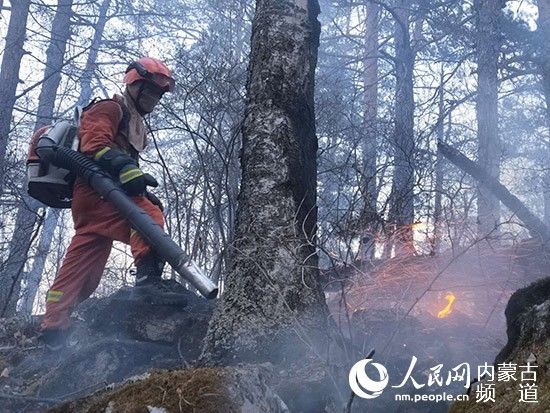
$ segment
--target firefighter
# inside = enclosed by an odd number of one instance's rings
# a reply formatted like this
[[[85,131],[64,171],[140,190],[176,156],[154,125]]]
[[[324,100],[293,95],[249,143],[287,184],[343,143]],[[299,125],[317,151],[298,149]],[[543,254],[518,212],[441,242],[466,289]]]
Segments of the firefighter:
[[[136,286],[141,287],[160,284],[164,263],[129,225],[110,203],[104,200],[81,179],[76,180],[73,193],[72,211],[75,233],[60,269],[47,295],[46,302],[46,312],[42,322],[42,340],[48,349],[56,351],[64,346],[70,322],[70,315],[75,306],[90,296],[98,286],[114,241],[121,241],[130,245],[136,268]],[[143,57],[129,65],[124,76],[125,89],[122,96],[116,95],[111,99],[93,102],[83,110],[79,131],[80,151],[91,157],[117,180],[125,192],[160,225],[164,225],[161,202],[146,188],[159,186],[154,178],[140,169],[137,156],[148,145],[143,116],[152,112],[165,92],[173,91],[175,83],[171,72],[165,64],[155,58]]]

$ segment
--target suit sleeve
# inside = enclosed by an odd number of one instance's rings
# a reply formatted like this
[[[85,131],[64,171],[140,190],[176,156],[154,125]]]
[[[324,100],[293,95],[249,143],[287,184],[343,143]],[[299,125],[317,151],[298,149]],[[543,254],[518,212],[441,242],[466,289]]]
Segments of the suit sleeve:
[[[93,155],[100,150],[106,147],[116,147],[114,141],[123,115],[122,110],[119,104],[113,101],[102,101],[94,105],[83,113],[81,120],[79,132],[80,144],[80,151],[87,155]]]

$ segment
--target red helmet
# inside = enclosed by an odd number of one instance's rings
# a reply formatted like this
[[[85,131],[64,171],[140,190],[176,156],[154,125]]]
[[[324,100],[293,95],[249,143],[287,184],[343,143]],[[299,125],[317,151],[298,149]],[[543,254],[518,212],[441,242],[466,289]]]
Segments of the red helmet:
[[[136,61],[132,62],[127,69],[123,80],[125,84],[129,85],[139,80],[145,80],[153,83],[166,92],[173,92],[175,85],[175,81],[172,76],[172,72],[170,70],[164,63],[157,59],[149,57],[142,57]]]

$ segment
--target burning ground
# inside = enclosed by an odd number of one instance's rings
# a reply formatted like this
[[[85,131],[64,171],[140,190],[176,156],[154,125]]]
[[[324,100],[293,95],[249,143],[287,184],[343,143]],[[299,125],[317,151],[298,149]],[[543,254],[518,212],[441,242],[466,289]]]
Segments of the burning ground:
[[[477,366],[492,363],[507,342],[505,308],[511,295],[517,290],[549,274],[548,255],[534,243],[526,242],[517,246],[494,249],[478,245],[451,255],[396,258],[383,262],[337,268],[328,274],[334,286],[327,295],[329,305],[340,330],[364,357],[358,357],[354,352],[355,361],[365,357],[371,349],[377,350],[373,359],[387,366],[391,385],[399,384],[410,366],[412,355],[418,358],[412,377],[421,383],[426,383],[432,368],[440,364],[443,378],[450,369],[462,363],[471,365],[471,381],[477,377]],[[413,405],[409,402],[395,402],[394,397],[397,393],[418,393],[443,392],[458,394],[466,392],[465,383],[453,383],[448,387],[413,389],[409,382],[408,388],[394,389],[387,388],[379,398],[358,404],[372,411],[410,411],[413,406],[420,411],[446,411],[448,406],[443,403],[424,405]],[[343,284],[337,280],[346,280]]]
[[[534,352],[543,366],[547,364],[548,330],[540,302],[536,302],[538,310],[533,310],[531,297],[511,301],[513,310],[507,309],[508,327],[504,310],[513,292],[548,273],[548,259],[535,245],[525,244],[519,247],[491,250],[472,248],[454,256],[395,258],[384,262],[338,268],[331,272],[326,294],[338,336],[337,345],[326,357],[295,366],[256,364],[211,368],[199,367],[195,364],[213,307],[190,293],[181,307],[134,302],[126,288],[105,299],[88,301],[79,311],[73,336],[74,346],[62,357],[44,357],[37,344],[35,323],[24,320],[2,320],[1,332],[2,405],[10,411],[41,411],[58,404],[54,411],[127,412],[149,411],[154,407],[177,412],[195,411],[210,412],[244,411],[244,406],[255,411],[342,411],[342,406],[349,405],[349,412],[445,412],[449,407],[446,403],[414,404],[393,400],[396,393],[439,393],[442,387],[433,386],[416,391],[409,383],[400,389],[387,388],[379,398],[367,401],[351,396],[347,377],[350,367],[374,349],[374,360],[387,367],[391,385],[400,384],[414,357],[418,358],[411,375],[417,382],[426,384],[431,368],[443,363],[442,373],[466,361],[472,366],[471,380],[477,375],[475,366],[493,362],[499,351],[504,359],[521,360]],[[454,382],[444,391],[457,394],[466,392],[463,382]],[[516,320],[537,320],[538,333],[531,334],[535,324]],[[478,406],[459,406],[456,411],[468,411]],[[139,375],[123,385],[106,386]],[[498,393],[506,403],[506,389],[498,389]],[[541,386],[548,382],[541,372]]]

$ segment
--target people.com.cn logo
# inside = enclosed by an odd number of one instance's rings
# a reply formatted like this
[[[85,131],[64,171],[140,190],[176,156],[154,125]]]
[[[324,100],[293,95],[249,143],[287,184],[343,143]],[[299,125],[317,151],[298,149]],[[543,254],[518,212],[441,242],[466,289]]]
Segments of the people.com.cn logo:
[[[381,394],[388,384],[389,378],[387,370],[382,364],[376,363],[371,363],[372,359],[363,359],[352,366],[349,375],[349,384],[353,392],[358,396],[365,399],[373,399],[381,395]],[[369,363],[378,371],[379,380],[374,380],[369,377],[366,372],[366,368]]]

